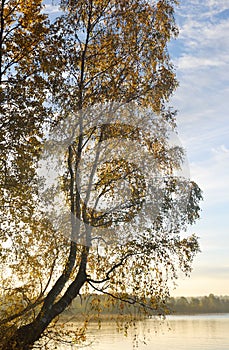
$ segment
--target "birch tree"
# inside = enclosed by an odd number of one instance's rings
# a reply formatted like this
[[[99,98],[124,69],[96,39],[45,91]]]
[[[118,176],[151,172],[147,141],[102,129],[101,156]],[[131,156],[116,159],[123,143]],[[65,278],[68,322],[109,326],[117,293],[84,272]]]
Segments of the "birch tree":
[[[4,300],[0,317],[2,350],[30,349],[45,333],[60,314],[82,293],[103,293],[124,303],[137,305],[145,310],[149,309],[156,314],[164,313],[171,280],[175,280],[180,269],[186,274],[190,273],[192,260],[199,248],[196,236],[186,237],[182,232],[199,217],[199,203],[201,192],[197,185],[183,176],[178,176],[184,160],[184,150],[171,142],[171,133],[175,134],[175,113],[166,105],[177,84],[167,48],[168,41],[178,34],[173,18],[176,1],[163,0],[150,2],[144,0],[134,1],[110,0],[60,1],[61,14],[51,25],[41,11],[41,1],[2,1],[1,14],[1,136],[2,143],[1,170],[1,219],[2,296]],[[120,143],[125,151],[119,151]],[[39,174],[40,165],[44,175]]]

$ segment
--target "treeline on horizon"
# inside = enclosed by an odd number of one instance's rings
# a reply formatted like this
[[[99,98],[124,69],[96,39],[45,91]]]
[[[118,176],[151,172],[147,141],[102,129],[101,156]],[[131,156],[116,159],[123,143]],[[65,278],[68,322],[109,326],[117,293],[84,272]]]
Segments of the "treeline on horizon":
[[[107,296],[103,295],[93,295],[89,296],[75,299],[69,308],[63,314],[71,316],[78,315],[81,313],[88,313],[92,314],[109,315],[120,314],[127,315],[129,314],[142,315],[142,309],[136,305],[132,305],[116,300],[110,300]],[[174,315],[185,314],[193,314],[216,313],[229,313],[229,296],[216,296],[213,294],[209,294],[209,296],[195,297],[172,297],[167,301],[166,306],[166,313]],[[153,313],[149,312],[149,314],[153,315]]]
[[[213,294],[209,294],[209,296],[197,297],[192,297],[188,298],[182,297],[171,298],[168,302],[168,306],[172,314],[192,314],[215,313],[229,313],[229,296],[216,296]]]

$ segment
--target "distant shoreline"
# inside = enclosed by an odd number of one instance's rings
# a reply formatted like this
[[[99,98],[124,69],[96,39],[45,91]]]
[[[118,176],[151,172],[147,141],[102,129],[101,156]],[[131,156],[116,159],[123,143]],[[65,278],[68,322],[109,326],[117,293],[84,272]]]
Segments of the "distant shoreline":
[[[136,305],[130,305],[126,304],[122,301],[114,301],[103,295],[90,295],[80,299],[76,299],[64,314],[69,317],[82,317],[106,319],[119,317],[122,318],[133,317],[131,318],[139,319],[150,316],[154,316],[153,312],[144,313],[144,310]],[[210,293],[209,296],[197,297],[175,297],[177,298],[172,297],[166,300],[162,308],[162,312],[166,315],[176,316],[177,315],[192,315],[215,314],[224,314],[229,313],[229,296],[216,296]]]
[[[83,314],[68,315],[64,314],[66,315],[61,315],[61,316],[58,321],[58,323],[67,323],[84,322],[86,318],[88,322],[88,323],[93,322],[101,323],[104,322],[123,322],[134,321],[132,322],[139,321],[143,321],[148,319],[157,320],[161,319],[160,317],[155,315],[151,316],[138,315],[124,314],[126,315],[114,314],[102,314],[98,316],[99,315],[81,315]],[[181,314],[175,313],[177,314],[169,314],[165,315],[165,320],[169,320],[172,317],[191,317],[198,316],[196,317],[213,316],[221,316],[225,315],[229,316],[229,312],[223,312],[217,313],[209,313]]]

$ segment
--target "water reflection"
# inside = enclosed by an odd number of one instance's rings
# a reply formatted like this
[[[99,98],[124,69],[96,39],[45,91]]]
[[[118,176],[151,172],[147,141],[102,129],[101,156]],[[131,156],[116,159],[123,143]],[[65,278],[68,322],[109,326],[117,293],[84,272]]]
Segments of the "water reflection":
[[[177,316],[169,317],[164,321],[160,321],[151,319],[137,322],[135,328],[129,330],[127,337],[117,331],[116,322],[103,322],[101,330],[98,330],[98,323],[90,323],[88,333],[88,342],[91,344],[85,349],[92,350],[131,350],[135,349],[142,350],[214,350],[228,350],[229,346],[229,337],[228,333],[229,325],[229,314],[224,315],[184,316]],[[86,347],[66,346],[58,346],[58,350],[70,350],[83,349]]]

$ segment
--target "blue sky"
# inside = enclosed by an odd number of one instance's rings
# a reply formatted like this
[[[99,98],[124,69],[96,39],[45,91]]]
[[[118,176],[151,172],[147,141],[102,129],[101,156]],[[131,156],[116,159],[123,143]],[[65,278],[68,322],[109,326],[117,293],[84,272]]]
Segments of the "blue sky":
[[[229,0],[180,0],[180,5],[176,10],[176,17],[180,32],[179,37],[169,45],[170,55],[175,66],[180,85],[170,103],[179,111],[177,118],[179,137],[186,150],[190,168],[191,179],[197,182],[203,191],[204,199],[202,206],[201,218],[197,224],[189,229],[190,233],[195,232],[200,238],[201,252],[195,259],[192,273],[190,278],[179,277],[177,289],[171,294],[190,296],[206,295],[212,293],[219,295],[229,295],[229,230],[228,226],[229,210]],[[50,4],[46,9],[55,16],[58,8]]]
[[[180,31],[179,38],[171,43],[170,48],[171,57],[175,65],[180,86],[175,93],[171,103],[179,112],[177,117],[179,137],[186,150],[190,168],[191,178],[196,181],[203,191],[204,199],[202,206],[201,218],[195,226],[190,228],[190,232],[195,232],[200,238],[201,252],[195,259],[193,271],[189,279],[180,278],[174,295],[203,295],[211,293],[222,295],[229,294],[229,230],[228,226],[229,216],[229,0],[181,0],[176,12],[176,16]]]

